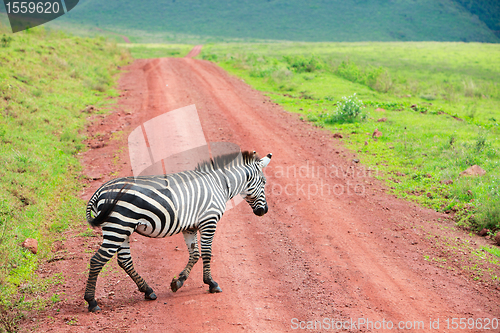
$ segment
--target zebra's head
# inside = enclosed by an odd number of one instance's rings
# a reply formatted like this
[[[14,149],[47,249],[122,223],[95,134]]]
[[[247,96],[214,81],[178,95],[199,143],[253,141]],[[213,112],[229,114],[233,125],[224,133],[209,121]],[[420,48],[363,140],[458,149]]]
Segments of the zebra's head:
[[[264,188],[265,188],[266,180],[263,170],[263,168],[267,166],[271,160],[272,155],[271,153],[252,164],[252,172],[250,172],[248,176],[246,189],[245,194],[246,194],[245,199],[250,206],[253,210],[254,214],[258,216],[262,216],[267,213],[268,209]]]

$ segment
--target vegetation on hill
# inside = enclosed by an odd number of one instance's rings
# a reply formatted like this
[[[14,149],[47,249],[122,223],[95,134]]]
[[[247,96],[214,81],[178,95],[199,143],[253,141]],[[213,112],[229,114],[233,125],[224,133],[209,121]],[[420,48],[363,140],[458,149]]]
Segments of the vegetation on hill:
[[[235,41],[243,39],[247,41],[265,40],[316,41],[458,41],[499,42],[500,38],[491,31],[496,26],[498,14],[488,16],[498,6],[491,0],[409,0],[393,1],[371,0],[333,0],[329,1],[317,0],[306,1],[298,0],[267,0],[245,1],[228,0],[220,1],[184,0],[183,1],[163,0],[139,2],[130,0],[84,0],[68,14],[56,20],[53,24],[66,27],[69,22],[74,27],[94,27],[128,36],[133,42],[156,42],[202,43],[225,40]]]
[[[486,24],[493,32],[496,36],[500,38],[500,3],[496,0],[453,0],[464,7],[468,11]]]
[[[217,44],[204,46],[201,56],[205,59],[215,61],[225,69],[241,77],[256,89],[263,91],[287,110],[300,113],[317,125],[343,134],[343,141],[352,151],[356,151],[363,165],[379,171],[379,178],[384,179],[395,194],[452,215],[458,224],[469,229],[488,228],[493,231],[500,229],[500,128],[500,87],[497,79],[500,75],[500,46],[493,44],[427,43],[281,43],[277,44]],[[472,165],[478,165],[486,171],[486,175],[478,177],[466,177],[459,174]],[[382,137],[372,137],[376,129],[382,133]],[[362,101],[363,108],[357,110],[358,100]]]
[[[127,53],[102,39],[78,38],[55,32],[47,32],[42,27],[15,34],[4,34],[6,27],[0,26],[0,230],[0,330],[13,331],[14,319],[5,311],[33,309],[44,304],[37,296],[50,281],[38,281],[33,274],[40,260],[50,259],[52,241],[62,239],[62,232],[74,222],[81,223],[84,216],[84,204],[78,197],[82,187],[79,162],[76,154],[84,149],[81,132],[87,122],[88,113],[82,112],[88,105],[102,106],[107,96],[117,95],[113,88],[118,65],[128,61],[129,57]],[[20,246],[27,237],[38,240],[38,253],[34,254]],[[58,282],[57,273],[51,282]]]

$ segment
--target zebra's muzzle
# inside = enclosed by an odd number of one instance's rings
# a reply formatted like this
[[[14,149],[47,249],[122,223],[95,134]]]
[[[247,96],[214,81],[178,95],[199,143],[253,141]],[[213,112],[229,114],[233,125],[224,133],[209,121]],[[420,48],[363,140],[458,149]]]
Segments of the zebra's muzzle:
[[[254,214],[258,216],[262,216],[268,212],[268,206],[266,203],[265,207],[259,207],[253,210]]]

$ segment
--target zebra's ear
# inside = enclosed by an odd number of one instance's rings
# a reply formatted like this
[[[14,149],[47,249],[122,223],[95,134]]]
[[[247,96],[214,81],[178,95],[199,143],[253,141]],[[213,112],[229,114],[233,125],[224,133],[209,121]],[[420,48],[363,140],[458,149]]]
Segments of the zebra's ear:
[[[267,166],[271,160],[272,156],[272,155],[270,152],[269,154],[260,160],[260,163],[263,168]]]

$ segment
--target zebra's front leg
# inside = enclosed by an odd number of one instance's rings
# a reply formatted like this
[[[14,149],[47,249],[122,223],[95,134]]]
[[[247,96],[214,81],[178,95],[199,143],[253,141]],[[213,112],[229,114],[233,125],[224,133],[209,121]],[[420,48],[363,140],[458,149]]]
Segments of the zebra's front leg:
[[[183,231],[183,235],[189,252],[189,260],[184,270],[180,273],[178,278],[174,277],[171,283],[171,291],[175,292],[184,285],[183,284],[187,279],[193,267],[199,259],[200,256],[198,247],[197,232],[196,228],[189,230]]]
[[[121,268],[129,275],[136,284],[139,290],[145,294],[145,299],[150,300],[155,300],[157,297],[152,288],[148,286],[144,279],[138,274],[134,268],[130,250],[129,238],[127,237],[126,241],[122,244],[118,251],[117,258],[118,263]]]
[[[216,221],[213,222],[205,224],[203,228],[200,228],[201,255],[203,262],[203,279],[204,283],[209,285],[209,293],[218,293],[223,291],[213,279],[211,275],[211,267],[212,247],[212,243],[216,228]]]

